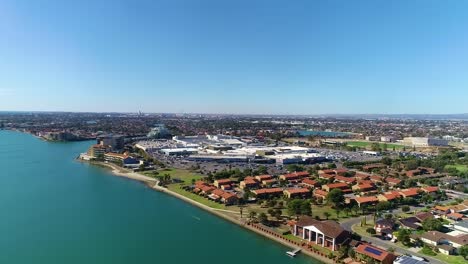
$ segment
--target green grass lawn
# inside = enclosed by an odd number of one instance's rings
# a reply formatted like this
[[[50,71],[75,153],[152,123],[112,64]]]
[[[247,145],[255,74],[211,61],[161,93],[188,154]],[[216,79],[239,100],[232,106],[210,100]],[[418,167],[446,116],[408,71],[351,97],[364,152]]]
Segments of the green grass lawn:
[[[372,142],[360,141],[349,141],[345,143],[348,144],[346,145],[353,147],[358,147],[365,148],[369,147],[374,143],[378,143],[382,149],[385,143]],[[390,150],[391,150],[395,147],[396,150],[399,150],[404,148],[404,146],[402,145],[390,143],[386,143],[387,145],[387,149]]]
[[[464,172],[468,171],[468,165],[462,165],[458,164],[460,165],[448,165],[444,168],[454,168],[458,170],[460,172]]]
[[[326,219],[325,214],[323,213],[327,212],[330,213],[329,219],[333,219],[336,220],[345,218],[349,218],[348,217],[343,210],[340,211],[339,218],[337,218],[336,210],[332,208],[328,205],[312,205],[312,215],[313,217],[318,216],[322,219]],[[349,215],[349,217],[354,216],[352,212],[350,212]]]
[[[284,238],[297,242],[301,243],[302,241],[302,239],[298,238],[300,237],[295,236],[292,234],[286,234],[288,235],[283,235]]]
[[[192,184],[192,179],[198,180],[203,178],[204,176],[200,174],[198,174],[188,170],[176,169],[171,168],[171,169],[161,169],[156,172],[158,172],[157,176],[161,176],[165,174],[169,174],[173,179],[176,178],[181,179],[185,184],[190,185]],[[154,171],[146,171],[142,174],[152,177],[155,177]]]
[[[217,203],[206,198],[190,192],[182,189],[180,188],[181,184],[171,184],[167,186],[168,189],[186,197],[192,200],[200,203],[210,207],[212,208],[219,209],[231,210],[232,209],[228,209],[225,205]]]
[[[442,261],[443,262],[451,264],[464,264],[468,263],[468,260],[466,260],[461,256],[448,256],[440,253],[435,256],[433,256],[433,257]]]
[[[465,264],[468,262],[462,256],[446,255],[439,253],[425,252],[423,248],[422,250],[419,251],[419,253],[430,256],[439,260],[446,263],[453,264]]]

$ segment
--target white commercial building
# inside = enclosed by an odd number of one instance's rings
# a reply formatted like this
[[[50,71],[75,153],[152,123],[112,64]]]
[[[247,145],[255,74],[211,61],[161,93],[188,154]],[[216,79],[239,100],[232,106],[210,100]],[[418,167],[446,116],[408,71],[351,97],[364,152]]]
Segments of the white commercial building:
[[[448,146],[448,140],[436,138],[420,137],[405,137],[404,139],[404,143],[405,143],[412,146],[419,147],[440,146]]]

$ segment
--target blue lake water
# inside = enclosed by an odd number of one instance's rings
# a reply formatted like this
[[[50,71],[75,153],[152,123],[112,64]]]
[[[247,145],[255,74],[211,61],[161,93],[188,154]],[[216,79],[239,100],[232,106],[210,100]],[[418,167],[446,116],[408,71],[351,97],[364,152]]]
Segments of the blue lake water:
[[[250,263],[262,263],[277,264],[292,263],[299,264],[320,262],[301,256],[293,260],[285,255],[287,248],[241,228],[173,197],[152,190],[139,182],[112,176],[105,170],[77,162],[73,159],[80,153],[85,151],[92,142],[56,143],[44,142],[27,134],[0,130],[0,263],[17,264],[43,263],[48,264],[69,264],[98,263],[102,264],[139,263],[221,263],[225,264]]]

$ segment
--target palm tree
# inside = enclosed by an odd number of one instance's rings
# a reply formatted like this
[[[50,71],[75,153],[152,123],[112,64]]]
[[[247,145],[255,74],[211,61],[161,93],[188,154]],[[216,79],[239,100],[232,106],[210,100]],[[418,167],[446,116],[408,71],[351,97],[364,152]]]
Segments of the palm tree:
[[[347,217],[348,217],[351,210],[349,207],[346,207],[343,209]]]
[[[256,217],[257,213],[254,211],[250,211],[249,214],[249,218],[251,221]]]

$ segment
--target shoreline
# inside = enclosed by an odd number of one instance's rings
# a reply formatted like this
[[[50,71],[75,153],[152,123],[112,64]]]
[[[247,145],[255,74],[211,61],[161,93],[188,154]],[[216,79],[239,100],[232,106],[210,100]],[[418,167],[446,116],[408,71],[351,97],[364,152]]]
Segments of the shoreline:
[[[234,218],[230,216],[224,210],[224,213],[220,211],[195,201],[189,198],[161,186],[157,185],[157,180],[153,178],[134,172],[123,172],[124,169],[113,164],[101,162],[90,162],[77,158],[77,161],[96,166],[99,166],[109,170],[113,176],[122,177],[133,180],[140,181],[153,190],[167,194],[191,204],[212,214],[230,222],[276,242],[292,249],[301,248],[301,253],[323,263],[332,264],[337,263],[332,259],[330,259],[325,256],[320,255],[308,250],[303,246],[290,242],[275,236],[274,232],[268,233],[259,229],[266,229],[256,224],[251,224]]]

